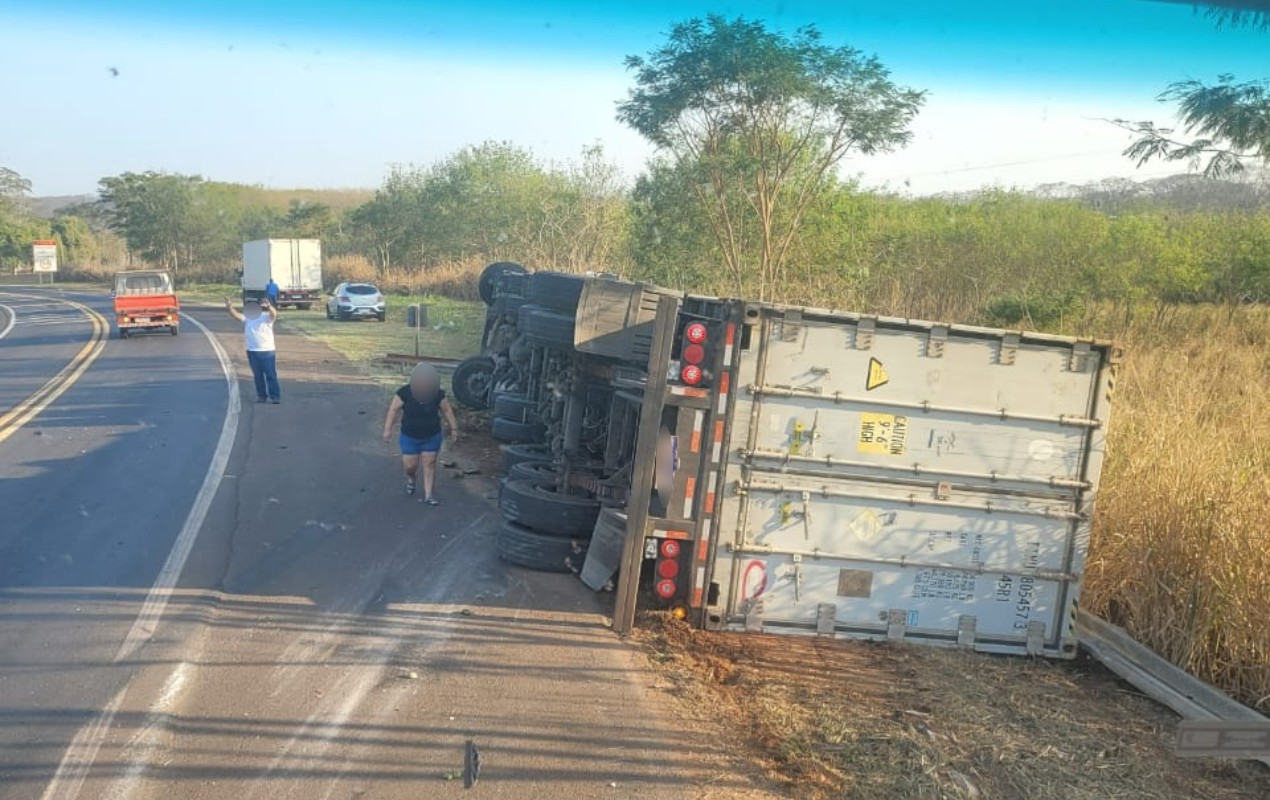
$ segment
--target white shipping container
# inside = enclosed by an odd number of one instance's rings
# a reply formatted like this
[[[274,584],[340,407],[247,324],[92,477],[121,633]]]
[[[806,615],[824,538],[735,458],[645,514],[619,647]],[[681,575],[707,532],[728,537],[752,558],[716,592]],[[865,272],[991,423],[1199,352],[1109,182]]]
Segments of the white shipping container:
[[[734,397],[728,417],[727,462],[717,514],[709,621],[715,627],[973,645],[977,650],[1068,658],[1076,655],[1075,620],[1108,419],[1111,364],[1119,357],[1111,345],[1058,337],[753,305],[746,347],[738,348]]]

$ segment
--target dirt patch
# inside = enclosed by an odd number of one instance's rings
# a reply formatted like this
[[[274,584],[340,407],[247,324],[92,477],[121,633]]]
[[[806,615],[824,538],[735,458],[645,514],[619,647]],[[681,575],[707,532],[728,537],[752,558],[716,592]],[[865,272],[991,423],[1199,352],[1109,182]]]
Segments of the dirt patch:
[[[719,634],[699,631],[664,615],[648,614],[635,635],[660,670],[680,712],[727,741],[788,796],[800,798],[1028,798],[1034,800],[1101,798],[1270,798],[1270,772],[1258,765],[1179,760],[1170,755],[1178,718],[1129,689],[1095,662],[1060,663],[935,649],[787,636]]]

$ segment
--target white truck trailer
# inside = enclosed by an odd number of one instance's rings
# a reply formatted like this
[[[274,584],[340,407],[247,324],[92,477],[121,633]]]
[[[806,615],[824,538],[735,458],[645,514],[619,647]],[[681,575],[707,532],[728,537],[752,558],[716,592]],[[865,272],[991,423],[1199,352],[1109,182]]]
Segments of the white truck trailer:
[[[321,301],[323,289],[321,243],[318,239],[265,239],[246,242],[243,246],[242,270],[241,279],[244,299],[264,297],[268,281],[272,278],[279,288],[278,304],[282,307],[292,306],[305,311]]]
[[[704,628],[899,640],[1070,659],[1078,653],[1075,625],[1110,410],[1112,372],[1121,352],[1109,342],[688,295],[604,278],[575,278],[572,294],[561,291],[562,276],[534,273],[525,300],[503,289],[490,310],[520,333],[506,356],[492,351],[482,358],[488,367],[516,373],[496,381],[495,432],[508,442],[515,433],[540,463],[513,464],[501,491],[505,521],[499,535],[503,557],[531,567],[581,570],[583,582],[600,590],[617,574],[615,629],[630,629],[637,604],[670,607]]]

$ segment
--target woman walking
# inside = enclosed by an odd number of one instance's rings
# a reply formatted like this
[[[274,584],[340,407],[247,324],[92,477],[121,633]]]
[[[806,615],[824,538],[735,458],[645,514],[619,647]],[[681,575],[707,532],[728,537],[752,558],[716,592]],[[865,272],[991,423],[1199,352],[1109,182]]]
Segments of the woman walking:
[[[420,363],[413,369],[409,383],[398,389],[390,403],[383,428],[383,440],[390,443],[392,431],[400,417],[399,444],[405,473],[407,494],[414,494],[421,466],[424,497],[422,502],[429,507],[441,504],[434,498],[434,489],[437,457],[443,441],[442,420],[443,415],[453,440],[459,437],[457,422],[453,409],[440,385],[440,376],[432,365]]]

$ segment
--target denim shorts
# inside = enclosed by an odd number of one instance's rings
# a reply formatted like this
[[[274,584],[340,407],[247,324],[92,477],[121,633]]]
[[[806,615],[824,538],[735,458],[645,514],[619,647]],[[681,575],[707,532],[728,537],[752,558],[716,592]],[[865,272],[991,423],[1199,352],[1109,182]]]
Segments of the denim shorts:
[[[417,455],[423,453],[435,453],[440,450],[443,439],[443,434],[439,432],[434,436],[428,439],[419,439],[403,434],[399,434],[399,444],[402,455],[406,456]]]

